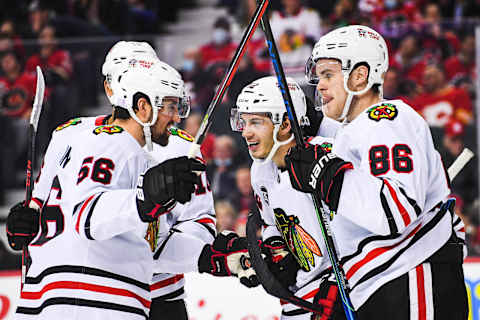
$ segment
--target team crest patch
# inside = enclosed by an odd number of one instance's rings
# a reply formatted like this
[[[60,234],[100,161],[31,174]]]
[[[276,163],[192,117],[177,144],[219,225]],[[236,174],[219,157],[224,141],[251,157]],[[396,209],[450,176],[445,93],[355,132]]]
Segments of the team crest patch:
[[[55,129],[55,131],[59,131],[65,129],[67,127],[79,124],[82,122],[81,119],[82,118],[74,118],[62,124]]]
[[[392,120],[394,120],[398,114],[398,110],[396,106],[390,103],[383,103],[385,104],[378,105],[371,108],[367,110],[368,117],[372,120],[377,121],[377,122],[383,119]]]
[[[320,148],[324,151],[328,153],[332,151],[332,144],[328,142],[322,142],[324,143],[320,144]]]
[[[116,125],[101,125],[103,126],[99,126],[94,129],[93,133],[97,135],[101,134],[103,132],[111,135],[113,134],[120,133],[124,131],[124,129]]]
[[[152,252],[154,252],[157,246],[158,238],[159,222],[160,221],[156,220],[154,221],[149,223],[148,226],[147,232],[145,236],[145,239],[149,244]]]
[[[307,272],[311,270],[315,265],[314,255],[319,256],[323,256],[315,240],[300,226],[300,222],[297,216],[291,215],[287,215],[282,208],[275,208],[274,211],[276,225],[287,245],[290,251],[294,256],[302,269]]]
[[[190,135],[190,134],[183,130],[179,129],[175,127],[171,127],[169,130],[172,135],[178,136],[183,139],[190,142],[193,142],[194,140],[193,136]]]

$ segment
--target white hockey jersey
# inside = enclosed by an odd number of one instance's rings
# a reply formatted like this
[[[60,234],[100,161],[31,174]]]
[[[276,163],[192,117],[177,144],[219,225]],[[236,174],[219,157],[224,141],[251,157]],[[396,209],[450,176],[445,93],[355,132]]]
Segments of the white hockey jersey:
[[[320,277],[326,273],[326,269],[331,265],[327,255],[318,219],[316,215],[311,195],[297,191],[291,185],[287,170],[281,170],[271,161],[262,164],[254,161],[251,168],[251,182],[262,218],[266,225],[262,230],[263,241],[273,236],[281,236],[295,257],[301,268],[298,272],[295,287],[291,288],[297,296],[301,297],[311,302],[318,291]],[[282,318],[304,314],[309,319],[308,312],[290,304],[282,304]],[[319,137],[315,137],[310,143],[319,144],[326,150],[331,150],[331,143],[332,139]]]
[[[357,309],[379,288],[386,283],[406,273],[420,264],[441,248],[452,235],[453,213],[440,210],[439,204],[446,200],[450,190],[440,156],[434,147],[430,131],[426,122],[409,106],[399,100],[380,102],[368,108],[350,123],[343,126],[336,134],[333,146],[333,152],[343,159],[353,163],[354,169],[345,173],[337,214],[331,222],[331,227],[335,237],[345,273],[351,289],[351,301]]]
[[[32,263],[28,273],[17,311],[17,319],[82,319],[86,318],[95,319],[113,318],[118,319],[139,319],[148,317],[150,302],[150,283],[154,272],[179,273],[198,270],[198,257],[205,243],[200,239],[185,233],[179,233],[173,237],[166,215],[160,217],[157,229],[153,234],[158,237],[157,245],[152,248],[145,239],[148,225],[139,219],[136,206],[136,188],[138,176],[146,170],[150,163],[146,153],[126,131],[116,126],[101,126],[77,134],[76,141],[61,163],[61,168],[53,180],[51,192],[41,214],[41,230],[29,246]],[[162,254],[162,259],[154,259],[157,251],[166,246],[164,241],[171,238],[167,246],[175,255]],[[190,241],[187,248],[184,241]]]
[[[200,239],[205,243],[212,243],[216,235],[216,222],[213,199],[211,190],[204,171],[201,175],[201,186],[197,187],[191,201],[183,205],[178,203],[174,208],[167,216],[167,222],[172,231],[172,235],[162,244],[162,248],[157,251],[155,255],[156,259],[160,260],[166,255],[175,255],[178,253],[171,251],[170,243],[182,240],[176,240],[178,234],[181,233],[192,235]],[[184,286],[185,280],[183,274],[155,274],[152,282],[151,289],[152,298],[160,298],[164,300],[171,300],[180,299],[185,297]],[[168,145],[164,147],[154,144],[153,150],[151,154],[155,160],[159,163],[172,158],[184,156],[188,154],[193,138],[185,132],[181,130],[174,130],[175,135],[170,136]],[[196,158],[203,162],[201,154],[199,153]],[[185,246],[190,245],[185,242]]]

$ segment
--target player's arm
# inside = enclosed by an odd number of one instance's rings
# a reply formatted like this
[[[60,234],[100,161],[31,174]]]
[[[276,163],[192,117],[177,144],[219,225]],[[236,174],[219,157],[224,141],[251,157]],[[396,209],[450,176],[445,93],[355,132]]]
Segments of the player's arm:
[[[112,169],[112,179],[117,179],[112,185],[126,185],[117,181],[121,179],[130,181],[132,189],[113,190],[103,183],[97,183],[88,197],[76,205],[74,212],[75,229],[80,236],[90,240],[105,240],[120,234],[137,229],[146,223],[154,221],[174,208],[177,202],[184,203],[189,201],[197,180],[194,171],[204,171],[204,166],[197,161],[183,157],[168,160],[147,170],[144,174],[138,175],[144,165],[141,156],[130,159],[117,174]],[[139,180],[136,188],[132,180]]]
[[[202,172],[198,177],[199,181],[192,196],[191,201],[188,202],[180,208],[176,208],[171,212],[176,216],[176,220],[173,227],[178,230],[201,239],[206,243],[212,243],[216,236],[216,221],[213,198],[211,190],[207,180],[206,173]]]

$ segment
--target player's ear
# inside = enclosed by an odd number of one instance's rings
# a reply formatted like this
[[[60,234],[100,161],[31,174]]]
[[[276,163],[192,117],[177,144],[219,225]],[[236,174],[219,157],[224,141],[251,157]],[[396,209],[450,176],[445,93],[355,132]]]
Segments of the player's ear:
[[[146,99],[147,98],[142,97],[137,100],[137,106],[138,112],[137,110],[137,115],[141,121],[146,122],[150,121],[153,115],[152,108]]]
[[[368,81],[369,70],[367,66],[365,65],[360,65],[353,70],[349,79],[349,88],[354,91],[359,91],[361,90],[367,85]]]
[[[104,80],[104,89],[107,96],[110,97],[113,95],[113,91],[107,81],[108,80]]]
[[[278,136],[281,139],[279,140],[283,140],[282,137],[284,137],[288,138],[291,133],[291,124],[289,119],[287,117],[286,120],[285,118],[280,126]]]

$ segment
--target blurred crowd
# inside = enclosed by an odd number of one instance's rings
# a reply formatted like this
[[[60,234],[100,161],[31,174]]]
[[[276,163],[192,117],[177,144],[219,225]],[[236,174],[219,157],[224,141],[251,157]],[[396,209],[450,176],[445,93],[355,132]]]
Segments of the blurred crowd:
[[[435,143],[448,167],[466,146],[476,152],[475,100],[476,63],[474,28],[480,21],[480,0],[271,0],[270,21],[286,74],[299,82],[307,95],[313,98],[314,88],[307,85],[304,79],[304,66],[313,46],[320,36],[333,28],[350,24],[364,24],[373,27],[386,38],[390,54],[390,68],[385,77],[384,98],[404,100],[417,110],[430,124]],[[138,0],[73,0],[39,1],[18,0],[8,3],[0,13],[0,131],[0,146],[9,157],[0,157],[0,202],[3,188],[21,187],[22,180],[11,172],[23,172],[26,154],[26,130],[35,88],[35,66],[40,65],[44,71],[47,85],[45,111],[40,122],[39,153],[44,151],[52,129],[65,120],[83,113],[84,106],[98,105],[97,98],[102,89],[100,66],[109,47],[120,38],[149,41],[166,30],[164,25],[176,21],[179,9],[199,6],[195,0],[168,1]],[[241,136],[230,130],[230,109],[241,89],[254,79],[273,73],[261,29],[253,35],[246,54],[241,61],[234,79],[217,111],[209,134],[201,149],[208,164],[207,172],[214,195],[218,230],[232,230],[244,235],[247,213],[256,207],[250,184],[250,157]],[[192,101],[192,113],[181,126],[195,136],[204,113],[212,99],[237,47],[238,41],[256,8],[256,0],[218,0],[217,6],[225,8],[228,14],[212,20],[212,32],[207,34],[203,45],[187,47],[184,51],[180,69]],[[478,168],[475,160],[470,162],[452,183],[453,196],[457,199],[456,211],[465,221],[470,255],[480,255],[480,203],[478,197]]]

